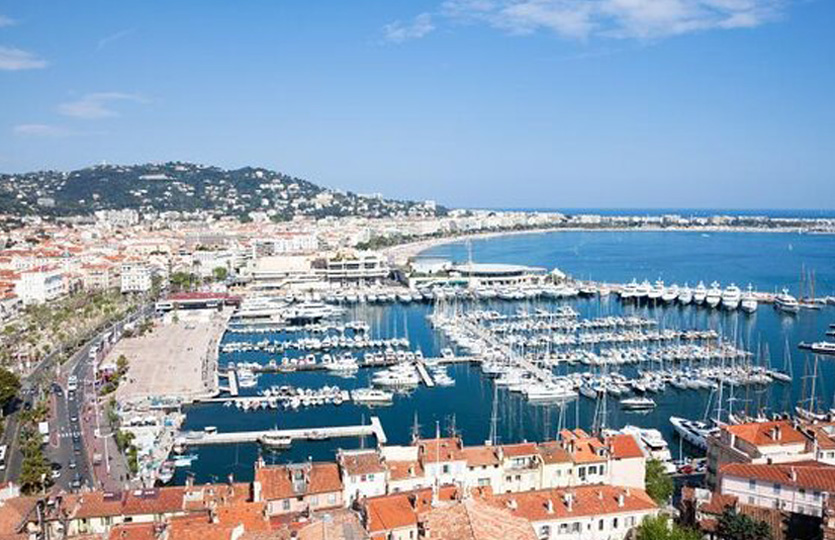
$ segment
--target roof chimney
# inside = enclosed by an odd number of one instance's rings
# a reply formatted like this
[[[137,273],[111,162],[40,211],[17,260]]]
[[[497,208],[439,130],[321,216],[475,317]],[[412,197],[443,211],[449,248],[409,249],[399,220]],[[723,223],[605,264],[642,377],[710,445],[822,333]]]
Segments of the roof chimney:
[[[618,507],[623,507],[625,503],[625,497],[623,493],[621,493],[618,495],[617,504],[618,502]]]
[[[554,509],[553,502],[549,497],[546,501],[546,510],[548,514],[552,514],[554,513]]]
[[[252,486],[253,498],[253,502],[261,502],[261,485],[260,481],[253,481]]]
[[[790,470],[790,477],[793,482],[797,481],[797,473],[795,467],[791,467]]]
[[[772,430],[772,439],[778,442],[781,438],[781,429],[779,425],[775,425]]]
[[[507,506],[510,510],[516,510],[518,507],[517,503],[515,499],[510,499],[506,502]]]

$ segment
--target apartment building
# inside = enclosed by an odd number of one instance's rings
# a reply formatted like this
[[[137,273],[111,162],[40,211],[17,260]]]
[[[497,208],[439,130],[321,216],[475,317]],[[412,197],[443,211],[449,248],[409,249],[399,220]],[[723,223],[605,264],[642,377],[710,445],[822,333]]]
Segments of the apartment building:
[[[38,266],[20,272],[19,279],[16,284],[15,293],[25,305],[44,303],[54,300],[66,292],[65,274],[57,266]]]
[[[144,293],[150,291],[152,287],[152,283],[153,271],[150,265],[144,261],[134,259],[122,262],[120,271],[121,277],[121,293]]]

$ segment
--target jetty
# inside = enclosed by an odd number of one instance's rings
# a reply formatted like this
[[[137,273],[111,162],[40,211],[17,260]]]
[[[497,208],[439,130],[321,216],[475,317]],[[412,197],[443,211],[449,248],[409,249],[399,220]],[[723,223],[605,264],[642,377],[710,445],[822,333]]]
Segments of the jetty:
[[[220,433],[212,430],[181,432],[180,437],[188,446],[207,445],[220,445],[242,443],[257,443],[266,436],[275,437],[283,437],[295,440],[321,440],[337,438],[375,436],[378,444],[387,444],[387,437],[378,416],[372,416],[369,425],[358,425],[327,427],[279,429]]]

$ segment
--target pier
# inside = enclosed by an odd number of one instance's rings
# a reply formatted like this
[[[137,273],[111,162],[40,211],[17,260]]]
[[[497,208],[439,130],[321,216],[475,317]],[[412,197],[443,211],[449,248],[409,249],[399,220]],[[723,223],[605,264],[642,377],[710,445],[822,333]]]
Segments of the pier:
[[[436,386],[433,380],[426,369],[425,364],[421,361],[417,361],[415,364],[418,373],[426,386],[430,388]]]
[[[222,386],[218,385],[218,390],[222,392],[228,392],[231,396],[235,396],[235,397],[239,395],[239,389],[237,379],[237,374],[234,369],[228,368],[225,374],[221,373],[218,373],[218,378],[222,377],[226,377],[227,381],[227,386]]]
[[[387,437],[378,417],[372,416],[370,425],[362,425],[308,428],[282,429],[221,433],[202,431],[193,431],[180,433],[187,445],[218,445],[242,443],[256,443],[266,436],[285,437],[295,440],[320,440],[336,438],[374,436],[379,444],[387,444]]]

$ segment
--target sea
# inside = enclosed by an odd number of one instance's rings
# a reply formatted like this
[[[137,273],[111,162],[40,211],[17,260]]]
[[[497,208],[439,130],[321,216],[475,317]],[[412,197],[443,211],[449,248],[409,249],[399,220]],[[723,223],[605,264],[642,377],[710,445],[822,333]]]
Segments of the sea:
[[[835,295],[835,235],[755,232],[589,232],[567,231],[502,236],[440,245],[423,252],[419,256],[462,261],[521,264],[551,270],[556,268],[576,278],[610,282],[627,282],[633,279],[689,284],[720,282],[723,287],[735,283],[744,289],[749,283],[760,291],[775,292],[787,287],[795,296],[814,281],[817,296]],[[496,432],[499,443],[555,439],[560,428],[591,429],[597,403],[583,397],[565,404],[533,405],[517,394],[495,390],[476,365],[462,364],[448,368],[456,383],[453,387],[418,388],[407,395],[398,395],[391,406],[371,408],[346,403],[290,411],[279,408],[247,412],[217,404],[198,404],[187,407],[184,430],[200,430],[213,425],[219,432],[365,424],[373,416],[379,417],[390,444],[409,444],[415,431],[425,438],[453,432],[460,435],[467,445],[483,444],[490,436],[492,410],[497,411]],[[655,318],[661,328],[714,329],[777,369],[791,369],[793,383],[774,383],[761,390],[738,388],[732,402],[723,401],[722,410],[762,409],[770,413],[792,410],[799,401],[809,398],[816,364],[818,376],[814,380],[817,408],[835,407],[835,357],[814,357],[796,348],[799,342],[824,340],[827,327],[835,321],[835,306],[786,315],[763,303],[754,315],[689,306],[623,305],[614,294],[604,298],[580,298],[561,300],[492,301],[481,306],[503,312],[571,305],[585,318],[627,314]],[[184,483],[189,476],[197,482],[252,479],[254,462],[259,456],[269,463],[334,459],[337,450],[374,446],[374,439],[347,438],[310,442],[295,442],[289,450],[263,451],[256,443],[189,448],[196,457],[191,466],[178,469],[173,482]],[[648,413],[628,412],[611,403],[604,422],[613,429],[629,424],[660,429],[675,457],[699,454],[676,438],[669,421],[670,416],[697,418],[716,415],[716,397],[707,391],[668,389],[654,396],[658,406]],[[373,337],[408,337],[412,348],[431,358],[450,345],[427,322],[433,305],[415,303],[350,306],[344,319],[368,321]],[[353,379],[317,372],[260,375],[258,386],[241,392],[254,395],[275,384],[314,388],[332,384],[348,390],[369,385],[372,369],[362,369]],[[267,362],[277,355],[258,352],[221,353],[220,366],[233,362]],[[264,340],[264,335],[227,334],[223,340]],[[556,368],[559,374],[573,369],[589,370],[588,366]],[[623,374],[630,375],[634,367],[626,367]]]

